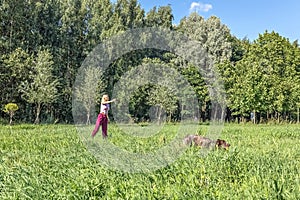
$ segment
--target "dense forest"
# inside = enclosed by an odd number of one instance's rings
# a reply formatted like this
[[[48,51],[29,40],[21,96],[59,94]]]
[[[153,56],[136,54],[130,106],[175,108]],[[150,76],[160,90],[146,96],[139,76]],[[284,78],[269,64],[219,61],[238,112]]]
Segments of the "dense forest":
[[[1,111],[9,102],[19,105],[13,120],[23,123],[73,123],[72,108],[72,96],[74,84],[78,70],[89,53],[100,43],[118,34],[131,29],[150,27],[157,27],[179,32],[196,41],[200,42],[214,62],[223,81],[227,99],[226,121],[247,121],[253,115],[256,123],[262,123],[270,121],[279,122],[299,122],[300,92],[300,50],[298,41],[292,41],[271,30],[260,34],[256,40],[250,41],[246,38],[240,39],[230,33],[230,28],[223,24],[216,15],[206,19],[195,12],[180,20],[180,24],[174,25],[172,10],[170,6],[155,7],[147,13],[136,0],[118,0],[114,3],[108,0],[0,0],[0,82],[1,87],[0,100]],[[110,64],[110,70],[106,71],[103,80],[95,86],[98,90],[96,98],[100,99],[103,93],[110,93],[119,78],[130,69],[144,63],[155,63],[175,69],[186,78],[193,87],[199,101],[199,119],[204,122],[210,119],[211,100],[204,80],[193,64],[182,68],[178,57],[170,52],[151,49],[145,49],[128,53]],[[139,121],[149,120],[148,111],[151,105],[158,104],[163,105],[168,119],[172,121],[180,120],[177,102],[172,100],[168,93],[153,85],[145,85],[134,93],[130,106],[130,114],[134,120]],[[0,111],[0,123],[7,123],[9,119],[9,114]],[[148,98],[157,95],[161,98]]]

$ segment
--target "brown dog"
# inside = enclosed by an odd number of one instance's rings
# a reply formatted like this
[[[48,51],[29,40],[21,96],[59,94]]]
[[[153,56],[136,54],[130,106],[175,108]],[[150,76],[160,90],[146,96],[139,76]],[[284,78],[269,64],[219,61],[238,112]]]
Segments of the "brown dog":
[[[205,137],[197,135],[188,135],[183,139],[183,143],[186,145],[188,145],[193,146],[191,145],[207,148],[216,148],[223,149],[227,150],[230,146],[231,145],[224,140],[218,139],[215,141]]]

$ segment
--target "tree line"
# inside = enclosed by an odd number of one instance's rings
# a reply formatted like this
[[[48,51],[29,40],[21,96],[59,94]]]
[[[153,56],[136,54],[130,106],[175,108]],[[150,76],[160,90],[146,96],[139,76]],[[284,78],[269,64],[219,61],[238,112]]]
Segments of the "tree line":
[[[33,0],[1,0],[0,7],[0,83],[1,87],[0,104],[3,109],[9,103],[17,103],[18,109],[13,117],[20,122],[49,123],[73,123],[72,106],[72,94],[75,80],[82,63],[90,52],[100,43],[122,32],[136,28],[157,27],[179,32],[200,43],[213,61],[222,79],[226,96],[226,121],[248,120],[253,119],[255,123],[272,120],[294,122],[299,121],[300,93],[300,51],[298,41],[290,41],[286,38],[273,31],[260,34],[256,40],[250,41],[246,38],[240,39],[231,34],[229,27],[223,24],[219,18],[215,16],[205,19],[197,13],[192,13],[188,16],[183,18],[178,25],[174,25],[171,6],[154,7],[146,13],[137,0],[118,0],[113,3],[109,0],[49,0],[45,1]],[[103,93],[110,93],[120,78],[129,70],[139,65],[157,64],[175,69],[191,84],[198,99],[199,108],[198,117],[202,122],[210,119],[211,103],[211,98],[205,81],[198,69],[193,64],[185,63],[183,68],[184,60],[173,53],[154,49],[143,49],[128,53],[113,61],[103,77],[95,86],[98,92],[93,97],[93,101],[100,98]],[[173,121],[180,120],[180,113],[184,108],[180,107],[167,88],[146,84],[133,93],[129,103],[130,118],[137,122],[151,120],[153,114],[160,119],[164,111],[168,120]],[[90,105],[86,102],[87,123],[89,123]],[[9,118],[5,112],[0,112],[2,122]]]

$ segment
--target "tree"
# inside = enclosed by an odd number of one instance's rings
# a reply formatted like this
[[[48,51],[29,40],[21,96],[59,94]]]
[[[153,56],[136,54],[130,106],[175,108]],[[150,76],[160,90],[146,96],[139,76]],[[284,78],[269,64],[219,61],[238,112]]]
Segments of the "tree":
[[[103,1],[96,0],[92,0],[91,3],[90,8],[91,6],[90,15],[91,15],[88,22],[88,30],[87,34],[88,38],[88,46],[87,51],[89,52],[104,40],[111,36],[110,33],[109,29],[113,26],[114,23],[112,19],[113,15],[113,6],[110,1],[111,0],[101,0]]]
[[[12,123],[13,117],[15,114],[15,113],[19,108],[17,104],[13,103],[8,103],[7,105],[6,103],[4,110],[3,110],[4,112],[9,114],[10,116],[10,120],[9,124],[11,125]]]
[[[162,27],[168,29],[173,29],[173,21],[174,17],[172,13],[172,9],[171,9],[170,5],[166,6],[162,6],[157,9],[158,8],[154,7],[146,14],[146,26],[151,27]]]
[[[60,40],[61,36],[59,32],[61,21],[61,14],[62,10],[60,4],[60,0],[50,0],[46,1],[28,1],[31,10],[26,12],[31,14],[26,23],[30,25],[30,34],[28,34],[28,40],[27,38],[29,44],[28,49],[33,52],[37,52],[40,46],[44,46],[49,48],[49,50],[53,53],[57,51],[57,47],[61,42]]]
[[[68,122],[72,122],[72,89],[76,76],[78,68],[79,69],[87,54],[87,50],[90,44],[87,40],[88,36],[88,23],[90,18],[90,14],[91,8],[88,0],[71,0],[66,1],[59,1],[60,5],[61,17],[57,23],[59,28],[58,41],[57,47],[52,51],[55,56],[55,68],[53,71],[57,78],[59,76],[60,85],[63,86],[58,88],[60,96],[59,97],[59,101],[56,101],[54,106],[56,110],[59,110],[59,117],[61,121]]]
[[[275,114],[278,121],[282,119],[286,120],[288,116],[288,112],[293,110],[295,108],[297,101],[297,88],[299,88],[299,76],[297,76],[296,68],[300,61],[297,55],[297,48],[290,43],[289,40],[281,36],[277,32],[272,31],[271,33],[266,32],[260,35],[258,39],[255,41],[258,47],[258,51],[256,51],[256,54],[260,60],[261,69],[266,77],[268,85],[265,86],[269,89],[268,95],[271,101],[267,111]]]
[[[116,33],[120,31],[123,31],[129,29],[139,28],[143,27],[144,23],[144,11],[138,3],[137,0],[117,0],[117,1],[114,6],[114,15],[113,17],[115,21],[117,26],[119,26],[119,28]]]
[[[1,20],[0,29],[0,54],[9,53],[13,51],[14,49],[19,48],[26,49],[29,44],[28,38],[30,30],[30,26],[28,22],[28,18],[30,18],[31,5],[26,1],[14,0],[9,1],[1,1],[0,6],[0,22]]]
[[[17,99],[19,95],[17,88],[18,89],[20,82],[27,80],[29,78],[28,75],[31,68],[32,63],[33,59],[32,58],[27,52],[20,48],[17,48],[16,50],[7,55],[4,55],[2,59],[3,59],[3,66],[1,70],[2,72],[3,70],[3,76],[1,82],[5,81],[2,86],[4,86],[3,88],[3,92],[4,94],[9,96],[10,101],[14,100],[15,101],[19,99]]]
[[[197,89],[197,94],[200,101],[200,107],[203,109],[201,114],[203,119],[207,118],[213,107],[212,105],[220,105],[223,117],[225,106],[225,91],[222,84],[221,79],[218,75],[218,70],[217,66],[223,66],[221,64],[229,61],[231,57],[232,53],[231,41],[229,40],[230,32],[229,28],[226,25],[222,24],[220,19],[214,16],[211,17],[206,20],[196,12],[187,17],[186,17],[181,20],[179,25],[176,29],[186,35],[192,40],[196,41],[199,46],[199,52],[205,51],[205,59],[207,62],[201,66],[190,67],[184,70],[186,74],[190,74],[189,81],[193,83]],[[211,89],[209,94],[208,87]]]
[[[234,79],[235,83],[231,86],[233,87],[228,89],[228,97],[230,101],[229,107],[233,110],[233,115],[240,115],[244,117],[248,116],[252,111],[254,114],[254,119],[256,119],[256,113],[262,111],[267,104],[267,100],[268,96],[267,91],[265,86],[266,82],[265,76],[263,74],[260,69],[260,66],[254,62],[243,60],[244,61],[237,64],[235,74],[231,74],[236,78]],[[256,58],[251,57],[252,60]]]
[[[39,125],[40,121],[40,115],[43,103],[44,104],[52,103],[58,97],[57,88],[59,83],[57,78],[52,75],[53,65],[52,56],[48,50],[40,50],[35,61],[35,65],[33,66],[33,70],[30,75],[31,79],[30,81],[25,81],[21,83],[20,90],[22,96],[27,102],[36,104],[36,117],[34,123]]]
[[[148,104],[155,107],[155,116],[157,119],[157,123],[160,124],[162,119],[164,112],[169,115],[169,122],[173,113],[174,113],[177,108],[177,104],[178,100],[176,96],[175,97],[176,92],[169,88],[168,87],[156,85],[152,87],[149,91],[148,98]]]
[[[90,124],[90,120],[92,108],[94,106],[99,93],[97,89],[97,86],[100,91],[103,87],[103,82],[101,78],[101,72],[100,68],[94,67],[85,67],[82,72],[79,72],[81,76],[81,80],[78,81],[75,87],[75,95],[76,101],[82,102],[81,103],[81,105],[85,108],[86,114],[86,124],[88,125]]]
[[[285,38],[274,32],[270,33],[266,32],[258,36],[260,37],[252,43],[242,59],[238,61],[234,69],[233,75],[235,78],[235,83],[232,88],[229,89],[229,97],[231,100],[231,109],[235,110],[236,114],[240,114],[247,117],[252,111],[254,114],[254,119],[256,118],[255,114],[258,112],[265,115],[269,120],[269,113],[279,121],[284,115],[285,119],[289,115],[288,112],[294,109],[298,100],[299,76],[297,73],[297,66],[299,66],[299,50],[294,46]]]
[[[19,112],[18,118],[22,116],[22,117],[26,117],[27,113],[26,113],[30,108],[26,104],[28,103],[22,99],[18,89],[21,83],[29,79],[29,73],[32,69],[33,57],[26,51],[18,47],[17,49],[8,54],[3,55],[0,63],[0,84],[1,88],[0,103],[4,104],[7,102],[17,102],[20,109]]]
[[[230,59],[232,53],[232,49],[230,39],[229,41],[230,31],[226,25],[222,24],[220,19],[216,16],[212,16],[206,20],[201,16],[197,13],[193,12],[190,16],[186,17],[181,20],[179,25],[176,29],[182,32],[192,39],[200,42],[205,50],[206,50],[208,54],[215,63],[216,64],[223,62]]]

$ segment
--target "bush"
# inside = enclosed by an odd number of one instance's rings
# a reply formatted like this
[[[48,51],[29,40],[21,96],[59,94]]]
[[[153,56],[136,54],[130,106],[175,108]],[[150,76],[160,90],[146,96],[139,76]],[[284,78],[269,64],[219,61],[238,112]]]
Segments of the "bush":
[[[4,110],[3,110],[4,112],[9,114],[10,116],[10,121],[9,123],[11,126],[13,117],[15,114],[15,113],[19,108],[17,104],[13,103],[8,103],[7,105],[6,103]]]

